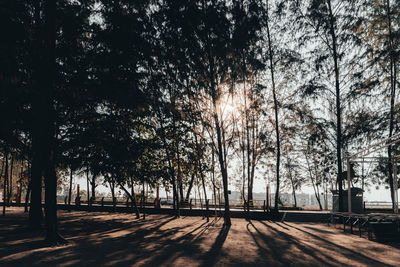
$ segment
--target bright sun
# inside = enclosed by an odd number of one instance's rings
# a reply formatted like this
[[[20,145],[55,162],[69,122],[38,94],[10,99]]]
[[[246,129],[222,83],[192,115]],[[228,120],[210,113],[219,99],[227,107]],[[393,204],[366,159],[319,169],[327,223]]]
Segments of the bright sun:
[[[241,102],[238,96],[229,94],[228,95],[227,93],[220,97],[220,98],[217,105],[218,105],[218,111],[223,119],[227,119],[235,117],[239,115],[240,111]]]

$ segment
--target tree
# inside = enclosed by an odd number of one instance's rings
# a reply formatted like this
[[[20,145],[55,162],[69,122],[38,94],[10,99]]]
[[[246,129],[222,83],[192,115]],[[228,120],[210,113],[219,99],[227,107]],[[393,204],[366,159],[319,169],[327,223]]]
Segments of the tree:
[[[275,72],[274,57],[272,45],[272,41],[270,32],[269,10],[269,8],[266,9],[266,25],[267,35],[269,62],[269,67],[271,75],[272,91],[274,107],[274,117],[275,125],[274,125],[276,137],[276,181],[275,204],[275,212],[278,213],[279,190],[280,184],[280,170],[281,150],[279,126],[278,105],[277,95],[276,91],[275,76],[274,78]],[[268,0],[267,2],[267,7],[268,7]]]
[[[331,128],[334,133],[336,153],[337,171],[337,179],[339,186],[339,209],[343,211],[343,194],[342,183],[340,178],[342,171],[342,151],[345,147],[343,141],[343,123],[345,123],[343,118],[344,108],[343,102],[348,104],[349,99],[342,96],[349,95],[360,88],[356,86],[360,74],[359,63],[360,48],[353,53],[348,52],[350,47],[354,47],[358,48],[359,40],[353,30],[359,23],[360,7],[357,1],[348,1],[344,5],[342,1],[322,0],[316,0],[309,3],[303,3],[294,1],[289,3],[287,6],[293,16],[291,18],[297,20],[295,31],[302,32],[302,36],[298,36],[298,40],[301,47],[307,50],[307,53],[313,61],[308,67],[314,71],[310,72],[308,81],[302,87],[302,91],[307,95],[311,95],[316,98],[325,95],[330,106],[328,116],[334,113],[335,119],[332,118]],[[283,10],[286,3],[282,2],[280,6]]]
[[[374,129],[380,135],[386,133],[389,138],[393,136],[397,126],[396,119],[396,87],[399,83],[398,78],[399,52],[398,41],[399,30],[398,29],[398,20],[393,19],[399,15],[400,6],[397,1],[392,2],[389,0],[383,1],[368,1],[365,5],[365,15],[363,18],[363,22],[360,26],[357,32],[362,39],[366,47],[365,57],[367,60],[369,72],[364,83],[365,92],[376,91],[381,92],[381,96],[386,96],[380,100],[384,113],[380,116],[385,119],[380,122],[378,118],[374,120],[379,126]],[[387,149],[388,163],[387,170],[392,202],[392,209],[394,205],[393,170],[392,164],[393,152],[393,146],[389,145]],[[386,109],[386,101],[389,101],[389,110]]]
[[[232,47],[234,55],[232,59],[233,66],[232,67],[231,79],[232,87],[229,92],[230,96],[231,106],[239,110],[241,114],[237,116],[230,114],[233,125],[234,135],[238,137],[239,144],[242,155],[241,159],[243,164],[243,189],[247,171],[247,194],[248,198],[247,205],[248,211],[253,199],[253,188],[256,166],[265,151],[261,138],[264,134],[264,125],[258,121],[262,115],[263,103],[262,91],[263,87],[259,84],[258,77],[265,67],[261,61],[262,55],[262,47],[260,43],[262,39],[262,31],[263,23],[262,16],[264,11],[260,2],[252,1],[245,3],[241,1],[234,1],[232,8],[232,18],[233,22],[232,37]],[[236,113],[231,110],[230,113]]]

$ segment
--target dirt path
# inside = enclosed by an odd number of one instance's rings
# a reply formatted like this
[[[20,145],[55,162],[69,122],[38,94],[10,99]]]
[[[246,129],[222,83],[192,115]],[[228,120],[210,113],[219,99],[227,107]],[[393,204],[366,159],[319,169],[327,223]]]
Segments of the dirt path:
[[[400,249],[345,233],[338,229],[321,224],[299,223],[278,223],[266,221],[247,221],[243,219],[233,219],[231,228],[223,228],[222,219],[208,223],[198,217],[186,217],[177,219],[169,216],[153,215],[147,216],[146,221],[134,219],[134,215],[93,212],[59,212],[60,222],[60,231],[70,242],[68,246],[54,247],[44,247],[40,232],[29,232],[26,228],[27,215],[23,213],[23,208],[9,208],[6,217],[0,217],[0,266],[19,266],[28,265],[53,266],[90,265],[94,267],[101,266],[193,266],[233,265],[294,266],[340,266],[344,265],[361,266],[400,266]]]

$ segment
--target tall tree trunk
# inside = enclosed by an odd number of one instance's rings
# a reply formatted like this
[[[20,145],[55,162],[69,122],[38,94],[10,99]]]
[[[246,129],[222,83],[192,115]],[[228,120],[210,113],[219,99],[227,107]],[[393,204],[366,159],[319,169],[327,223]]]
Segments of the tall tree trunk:
[[[53,244],[63,243],[67,241],[61,237],[58,232],[57,213],[57,179],[55,167],[56,151],[56,113],[53,102],[55,91],[54,89],[55,85],[55,65],[56,61],[55,54],[56,30],[56,0],[47,0],[44,4],[45,31],[44,36],[44,47],[46,52],[44,58],[45,58],[41,84],[43,85],[43,95],[45,103],[45,109],[46,113],[42,114],[46,124],[44,129],[45,131],[44,147],[46,164],[45,165],[45,192],[46,236],[46,241]]]
[[[26,193],[25,198],[24,208],[24,212],[28,212],[28,207],[29,199],[31,191],[31,181],[29,180]]]
[[[278,106],[278,102],[276,94],[276,89],[274,76],[275,72],[273,60],[272,42],[270,34],[269,23],[269,15],[268,13],[269,11],[267,7],[267,17],[266,24],[267,34],[267,38],[269,50],[269,61],[271,77],[274,108],[275,118],[275,122],[276,144],[277,144],[276,151],[276,182],[275,203],[274,212],[277,213],[279,212],[278,204],[279,200],[280,178],[280,153],[281,155],[280,146],[280,134],[279,127]],[[267,3],[268,6],[268,0]]]
[[[173,112],[172,119],[173,131],[175,136],[174,141],[176,158],[177,162],[177,167],[176,188],[176,195],[175,195],[177,211],[178,211],[178,216],[180,216],[180,211],[179,209],[180,201],[183,201],[184,197],[183,190],[182,176],[181,171],[180,161],[179,144],[180,141],[179,138],[180,137],[178,133],[176,124],[177,120],[175,113],[176,112]],[[175,98],[173,96],[172,90],[170,87],[169,90],[170,100],[173,107],[177,107],[176,106]]]
[[[181,165],[179,149],[179,137],[175,140],[176,150],[177,168],[177,180],[180,197],[179,196],[180,201],[183,201],[184,199],[183,186],[182,178]],[[175,135],[177,135],[178,137],[177,130],[175,124],[175,117],[174,120],[174,124],[173,122]],[[178,204],[179,206],[179,203]]]
[[[134,196],[135,196],[134,186],[134,182],[132,177],[130,177],[131,187],[131,195]],[[134,199],[135,201],[136,203],[136,198]],[[132,203],[133,205],[133,202]]]
[[[291,179],[292,185],[292,192],[294,200],[294,207],[297,208],[297,200],[296,196],[295,187],[293,181],[293,179]]]
[[[8,148],[6,147],[4,151],[5,151],[4,156],[5,154],[5,172],[4,176],[3,195],[3,215],[4,217],[6,212],[7,192],[8,174]]]
[[[306,154],[306,159],[307,165],[312,183],[313,188],[315,196],[318,202],[320,210],[322,210],[322,206],[321,204],[319,192],[318,185],[317,186],[314,177],[313,179],[312,170],[307,156]]]
[[[203,189],[204,193],[204,197],[206,202],[206,214],[207,222],[209,222],[209,206],[207,200],[208,202],[207,196],[205,184],[205,180],[204,175],[201,164],[201,162],[199,159],[199,169],[200,175],[202,182]]]
[[[42,206],[42,165],[43,167],[42,153],[41,149],[38,143],[37,137],[32,137],[32,147],[33,153],[31,171],[31,196],[29,214],[29,224],[30,228],[35,229],[40,229],[43,217]]]
[[[192,172],[191,180],[190,180],[188,189],[186,195],[185,201],[189,201],[190,194],[192,189],[195,176],[194,172],[193,174]]]
[[[12,203],[13,184],[13,176],[14,162],[14,158],[12,154],[11,155],[11,159],[9,175],[8,189],[7,206],[10,206],[11,201]]]
[[[131,177],[131,182],[132,186],[131,190],[132,200],[134,207],[136,215],[136,218],[140,218],[140,215],[136,199],[136,195],[135,195],[133,179]]]
[[[215,163],[214,154],[214,150],[212,147],[212,177],[213,187],[214,201],[214,205],[215,217],[217,217],[217,206],[216,208],[217,200],[216,190],[215,177],[215,168],[214,170]],[[218,205],[220,204],[219,202]]]
[[[0,172],[0,180],[2,176],[4,180],[3,181],[3,190],[5,187],[5,180],[3,174],[3,173],[5,166],[5,153],[3,153],[4,157],[3,156],[2,164]],[[1,197],[3,197],[2,201],[5,202],[4,196]]]
[[[251,161],[250,180],[250,184],[252,196],[252,200],[253,198],[253,189],[255,173],[255,169],[257,161],[256,156],[256,142],[255,127],[254,116],[253,114],[252,135],[252,142],[251,157]]]
[[[170,173],[171,180],[171,184],[173,189],[173,209],[176,210],[176,217],[180,217],[179,201],[177,192],[175,174],[175,170],[173,165],[172,164],[172,160],[166,139],[166,135],[164,127],[164,122],[162,116],[163,115],[159,113],[160,122],[160,126],[162,131],[162,138],[164,146],[165,151],[167,156],[168,165],[168,169]]]
[[[72,192],[73,178],[73,173],[72,164],[70,167],[70,181],[69,185],[68,200],[68,208],[70,211],[71,205]]]
[[[109,182],[111,194],[112,196],[112,200],[114,203],[115,194],[114,183],[113,182]]]
[[[183,187],[182,177],[181,168],[180,158],[179,147],[179,141],[177,140],[175,141],[176,145],[176,150],[177,168],[177,186],[179,190],[179,198],[177,194],[177,205],[181,205],[180,204],[179,200],[182,201],[184,200]],[[176,133],[175,120],[174,122],[174,127],[175,135]]]
[[[180,207],[178,191],[178,187],[177,182],[178,184],[178,179],[175,178],[175,174],[172,177],[173,195],[173,203],[174,203],[173,207],[176,211],[177,212],[176,215],[178,217],[180,217]],[[175,171],[173,172],[174,174],[175,172]],[[172,168],[174,168],[173,166]]]
[[[16,202],[20,204],[21,202],[23,185],[22,180],[23,180],[24,164],[24,160],[22,159],[20,163],[21,164],[20,169],[20,173],[19,178],[17,182],[17,191]]]
[[[179,186],[180,200],[181,202],[184,201],[183,184],[181,168],[180,164],[179,155],[178,157],[178,178]]]
[[[176,215],[178,217],[180,217],[180,208],[179,197],[177,187],[177,179],[175,179],[175,175],[172,176],[173,195],[173,203],[174,203],[173,207],[176,211],[177,212]],[[172,168],[174,168],[173,166]]]
[[[42,70],[40,65],[43,60],[41,51],[43,51],[42,44],[42,34],[40,13],[41,13],[39,1],[34,1],[35,34],[36,39],[35,44],[34,63],[35,63],[33,75],[34,80],[33,85],[36,93],[33,97],[32,109],[35,122],[32,127],[32,154],[31,177],[31,196],[29,214],[29,227],[32,229],[40,229],[43,216],[42,209],[42,201],[41,197],[42,191],[43,153],[42,148],[43,139],[43,131],[44,125],[42,115],[46,113],[43,109],[45,105],[44,100],[40,93],[42,89],[41,82],[44,78],[43,77]]]
[[[207,40],[206,45],[209,67],[208,71],[210,86],[210,90],[212,99],[214,124],[216,132],[217,140],[217,150],[221,173],[224,192],[225,207],[224,218],[224,226],[231,226],[230,211],[229,203],[228,186],[228,177],[226,160],[226,155],[224,155],[224,151],[222,141],[222,136],[221,125],[218,117],[217,108],[217,89],[218,91],[216,80],[215,73],[216,75],[216,69],[214,65],[214,57],[211,51],[210,36],[207,36]],[[203,6],[205,9],[205,2],[203,2]],[[206,24],[206,29],[208,26]]]
[[[115,186],[114,182],[109,181],[110,189],[112,197],[113,208],[115,209],[116,205],[115,192]]]
[[[323,210],[321,200],[321,198],[319,186],[316,182],[315,185],[312,185],[316,187],[314,188],[315,192],[315,195],[319,205],[319,209],[322,210]],[[316,174],[316,164],[314,161],[314,166],[315,172]],[[316,175],[315,176],[316,178]]]
[[[197,189],[199,197],[201,210],[203,215],[203,220],[204,218],[204,214],[202,202],[201,192],[201,188],[200,181],[198,181],[197,184]],[[198,176],[197,178],[199,178]]]
[[[332,55],[334,63],[335,82],[336,96],[336,121],[337,131],[336,129],[337,135],[336,143],[337,153],[337,157],[338,171],[337,178],[339,189],[339,211],[344,211],[343,196],[343,191],[341,175],[342,175],[342,157],[341,153],[342,143],[341,110],[340,91],[339,69],[337,49],[337,44],[335,28],[335,19],[332,10],[331,4],[331,0],[327,0],[329,14],[330,24],[330,33],[332,40]]]
[[[231,225],[230,214],[229,200],[228,189],[228,176],[226,166],[224,159],[222,143],[221,132],[220,126],[217,114],[215,112],[214,114],[215,126],[216,128],[217,136],[218,150],[217,148],[218,155],[221,171],[223,184],[224,194],[225,206],[224,219],[224,223],[227,227]],[[214,103],[214,108],[216,108],[216,103]]]
[[[292,175],[290,162],[289,158],[287,159],[288,167],[289,179],[290,179],[292,187],[292,192],[294,200],[294,207],[297,208],[297,202],[296,195],[295,190],[296,192],[295,187],[293,177]]]
[[[46,152],[46,162],[44,175],[45,187],[45,211],[46,233],[46,241],[50,244],[55,244],[67,242],[58,233],[57,210],[57,178],[55,168],[55,148],[56,144],[55,135],[55,129],[54,120],[50,120],[48,124],[48,128],[45,130],[48,134],[48,138],[47,147],[44,148]],[[46,22],[52,24],[47,27],[53,27],[54,21],[55,4],[47,3],[46,7],[48,19],[50,21]],[[51,101],[49,104],[49,109],[54,113],[55,112],[52,107]],[[50,37],[51,40],[55,40],[53,38]]]
[[[89,182],[90,184],[89,177],[89,171],[88,167],[86,172],[87,186],[87,205],[90,206],[90,193]]]
[[[244,80],[243,84],[244,90],[243,89],[245,108],[245,122],[246,138],[246,142],[247,162],[247,191],[248,189],[247,196],[247,206],[248,218],[250,215],[250,204],[252,204],[253,198],[252,190],[251,173],[250,175],[251,169],[251,161],[250,157],[251,153],[250,136],[249,121],[248,115],[247,100],[247,95],[246,84]],[[245,79],[243,76],[243,80]]]
[[[55,165],[54,158],[54,154],[50,156],[54,159],[49,159],[46,170],[45,175],[45,211],[46,217],[45,215],[46,227],[46,239],[50,244],[59,243],[63,243],[67,241],[61,237],[58,232],[57,211],[57,179],[56,172],[54,167]]]
[[[91,186],[91,197],[92,201],[94,201],[96,197],[96,191],[95,193],[96,183],[96,176],[97,175],[93,174],[92,179],[90,182]]]
[[[5,166],[5,159],[4,161],[5,157],[5,153],[4,155],[5,152],[3,153],[4,157],[2,161],[0,173],[0,177],[1,179]]]
[[[145,208],[146,204],[145,189],[145,180],[143,176],[142,185],[142,193],[143,209],[142,211],[143,215],[143,219],[147,218],[146,217]]]
[[[29,172],[28,179],[28,184],[27,191],[26,193],[24,207],[25,205],[24,212],[28,212],[28,205],[31,192],[31,173],[32,173],[30,161],[28,159],[28,168]]]
[[[205,184],[205,180],[202,165],[201,160],[201,156],[200,145],[196,133],[194,133],[196,147],[197,153],[197,164],[198,168],[202,182],[203,190],[206,203],[206,212],[207,222],[209,222],[209,206],[207,203],[207,196]],[[193,123],[193,128],[194,126],[194,121]]]
[[[242,141],[239,140],[240,143],[241,141],[241,145],[242,159],[242,194],[244,211],[246,211],[246,208],[248,208],[247,202],[245,194],[245,190],[246,172],[246,165],[245,148],[245,144],[244,139],[243,137]],[[240,138],[240,136],[238,137]]]
[[[224,217],[224,225],[229,226],[231,225],[230,212],[229,202],[228,187],[228,176],[226,166],[226,161],[224,160],[225,156],[222,141],[222,136],[221,127],[218,116],[217,111],[217,104],[216,85],[212,73],[214,73],[213,59],[210,59],[210,73],[211,87],[213,106],[214,112],[213,110],[214,123],[216,131],[217,139],[217,149],[218,159],[220,164],[220,168],[222,176],[223,187],[224,191],[225,208]]]
[[[131,200],[134,206],[134,210],[136,215],[136,218],[139,219],[140,217],[140,213],[137,205],[136,198],[133,188],[133,182],[132,185],[132,189],[130,194],[129,192],[123,185],[119,183],[118,185],[119,185]]]
[[[393,44],[392,26],[391,19],[391,13],[390,0],[386,0],[385,5],[386,3],[387,30],[388,28],[390,59],[390,110],[389,133],[389,138],[392,137],[394,129],[394,116],[396,84],[397,80],[396,65],[396,61],[394,53]],[[394,194],[393,177],[392,154],[392,147],[393,146],[389,145],[387,150],[388,156],[389,181],[390,189],[392,204],[392,209],[394,210],[396,200]]]

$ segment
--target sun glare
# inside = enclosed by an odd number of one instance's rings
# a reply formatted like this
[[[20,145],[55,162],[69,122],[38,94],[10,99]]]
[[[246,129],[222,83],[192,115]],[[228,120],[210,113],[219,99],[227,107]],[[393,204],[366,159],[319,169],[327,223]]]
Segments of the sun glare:
[[[240,111],[240,100],[238,96],[226,93],[220,97],[218,103],[217,102],[218,107],[218,111],[220,115],[223,119],[227,119],[235,117],[239,115]]]

